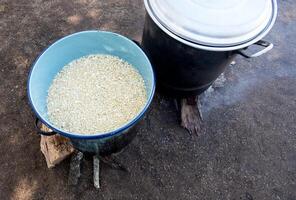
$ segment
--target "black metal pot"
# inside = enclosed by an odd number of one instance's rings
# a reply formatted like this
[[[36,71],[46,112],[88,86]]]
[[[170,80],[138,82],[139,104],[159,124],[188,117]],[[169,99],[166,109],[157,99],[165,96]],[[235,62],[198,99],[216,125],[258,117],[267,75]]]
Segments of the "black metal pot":
[[[253,55],[249,55],[245,52],[246,48],[240,50],[218,51],[209,51],[193,47],[183,43],[170,36],[158,27],[147,13],[144,29],[142,43],[142,47],[150,59],[154,67],[156,74],[159,88],[166,94],[178,97],[183,97],[201,94],[210,87],[215,80],[221,75],[225,69],[233,60],[237,54],[243,55],[244,57],[249,58],[256,57],[272,49],[273,45],[265,41],[261,41],[254,43],[266,48],[261,51]]]
[[[137,132],[132,128],[137,125],[147,112],[153,98],[155,89],[155,81],[153,69],[147,57],[141,49],[129,39],[116,33],[101,31],[83,31],[62,38],[46,49],[33,65],[28,80],[28,95],[30,103],[36,116],[36,126],[39,134],[48,136],[56,134],[69,138],[75,148],[83,152],[95,154],[107,155],[121,151],[127,145],[132,141]],[[51,123],[48,114],[47,103],[48,89],[56,75],[63,67],[68,62],[93,53],[100,53],[114,55],[118,56],[128,62],[132,63],[142,76],[145,82],[146,87],[147,97],[145,104],[133,118],[122,126],[110,131],[102,133],[88,134],[76,133],[64,130]],[[40,130],[40,123],[42,123],[53,131],[51,132],[44,132]],[[60,56],[60,52],[64,52],[63,56]],[[56,62],[48,62],[49,60]],[[74,50],[79,48],[79,51]]]
[[[274,24],[277,16],[277,0],[241,1],[226,0],[222,2],[218,1],[196,1],[186,0],[182,1],[172,0],[144,0],[145,6],[147,12],[143,34],[142,45],[144,50],[149,57],[154,67],[158,82],[158,88],[162,89],[166,93],[173,96],[182,97],[198,95],[208,89],[211,85],[232,61],[237,54],[242,55],[247,58],[260,56],[273,48],[273,44],[267,42],[262,40],[269,32]],[[254,44],[265,48],[252,55],[248,55],[246,49]],[[244,12],[249,9],[253,12]],[[237,16],[238,13],[243,15]]]
[[[118,135],[115,135],[107,138],[99,139],[92,139],[88,140],[84,139],[79,139],[71,138],[71,143],[75,149],[79,150],[81,152],[86,153],[92,155],[100,154],[102,156],[110,155],[116,153],[118,153],[124,149],[127,145],[131,143],[136,136],[138,131],[138,124],[135,124],[135,125]],[[35,122],[35,126],[38,133],[38,134],[46,136],[52,136],[57,134],[58,133],[54,131],[46,132],[42,131],[40,127],[42,123],[40,122],[38,118],[36,118]]]

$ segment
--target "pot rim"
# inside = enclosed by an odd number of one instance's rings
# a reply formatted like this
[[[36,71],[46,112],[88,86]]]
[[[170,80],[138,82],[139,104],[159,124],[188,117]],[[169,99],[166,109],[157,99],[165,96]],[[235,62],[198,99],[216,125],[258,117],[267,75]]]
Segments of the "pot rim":
[[[155,73],[154,71],[151,63],[144,51],[130,39],[122,35],[113,32],[105,31],[91,30],[87,30],[85,31],[77,32],[63,37],[47,47],[44,51],[40,54],[32,65],[29,74],[27,84],[27,93],[29,101],[29,103],[33,111],[40,121],[55,132],[56,132],[61,135],[67,137],[71,139],[78,139],[87,140],[102,139],[107,138],[118,135],[122,133],[130,128],[136,124],[144,115],[148,109],[152,102],[155,92],[156,82],[155,77]],[[65,39],[73,36],[79,34],[90,33],[92,32],[96,32],[103,33],[112,34],[130,42],[130,43],[134,44],[137,49],[142,52],[146,60],[150,63],[152,74],[153,81],[152,82],[151,94],[148,99],[145,105],[136,117],[135,117],[129,122],[116,130],[104,133],[100,133],[89,135],[85,135],[77,133],[73,133],[65,131],[56,127],[46,120],[40,115],[36,109],[32,100],[30,89],[30,85],[32,73],[36,64],[42,55],[43,55],[52,47],[58,43],[62,42]]]
[[[266,36],[274,25],[277,17],[278,9],[277,2],[276,0],[272,0],[273,6],[273,14],[267,26],[256,36],[243,43],[231,46],[213,46],[196,43],[192,42],[181,37],[175,34],[162,25],[154,15],[150,7],[148,1],[150,0],[144,0],[145,7],[147,12],[150,17],[158,27],[168,35],[182,43],[192,47],[204,50],[211,51],[232,51],[246,48],[259,41]]]

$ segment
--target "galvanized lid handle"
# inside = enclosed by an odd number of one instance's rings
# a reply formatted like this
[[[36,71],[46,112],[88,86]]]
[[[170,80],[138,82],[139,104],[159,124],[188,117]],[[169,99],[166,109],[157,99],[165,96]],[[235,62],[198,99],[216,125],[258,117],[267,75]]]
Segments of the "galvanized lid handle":
[[[261,46],[266,48],[264,48],[264,49],[256,53],[250,55],[248,54],[246,49],[236,51],[239,52],[237,53],[245,57],[246,58],[253,58],[258,57],[266,53],[272,49],[273,49],[274,45],[273,44],[263,40],[261,40],[254,44],[255,45]]]

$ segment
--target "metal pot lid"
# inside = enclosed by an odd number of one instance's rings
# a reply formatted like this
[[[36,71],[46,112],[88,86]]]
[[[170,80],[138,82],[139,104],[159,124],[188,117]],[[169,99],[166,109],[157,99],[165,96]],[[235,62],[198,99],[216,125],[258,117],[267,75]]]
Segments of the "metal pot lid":
[[[277,7],[276,4],[276,0],[192,0],[145,0],[145,5],[148,12],[154,21],[157,20],[157,24],[161,24],[166,29],[185,40],[202,45],[218,47],[226,47],[238,45],[245,43],[255,38],[263,32],[264,30],[273,25]]]

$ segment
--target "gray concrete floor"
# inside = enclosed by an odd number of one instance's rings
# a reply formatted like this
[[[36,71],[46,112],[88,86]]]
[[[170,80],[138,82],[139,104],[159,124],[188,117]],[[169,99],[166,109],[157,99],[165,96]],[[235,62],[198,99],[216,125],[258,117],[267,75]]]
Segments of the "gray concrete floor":
[[[67,182],[69,159],[51,171],[47,169],[45,161],[39,149],[39,138],[33,130],[33,114],[27,102],[26,91],[27,76],[32,62],[45,47],[61,37],[74,32],[90,29],[96,29],[114,31],[140,41],[144,20],[145,11],[141,0],[74,0],[68,1],[48,0],[0,0],[0,127],[0,199],[180,199],[225,199],[292,200],[296,199],[296,87],[296,11],[296,2],[292,0],[279,0],[279,18],[273,30],[266,39],[275,43],[275,50],[259,58],[248,60],[238,57],[235,65],[228,68],[225,74],[226,80],[223,88],[217,88],[203,98],[203,112],[205,116],[204,131],[199,137],[191,136],[179,126],[179,117],[171,100],[157,94],[148,117],[143,122],[138,136],[130,146],[117,158],[131,170],[129,174],[112,170],[104,165],[102,171],[102,188],[99,192],[92,187],[92,166],[90,161],[84,161],[83,174],[80,183],[77,187],[68,187]]]

